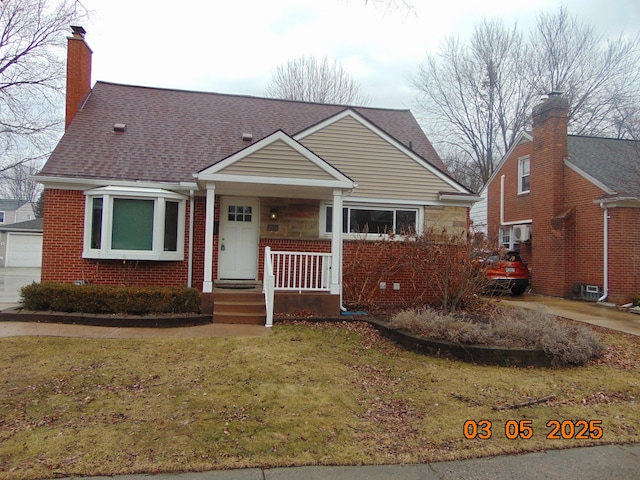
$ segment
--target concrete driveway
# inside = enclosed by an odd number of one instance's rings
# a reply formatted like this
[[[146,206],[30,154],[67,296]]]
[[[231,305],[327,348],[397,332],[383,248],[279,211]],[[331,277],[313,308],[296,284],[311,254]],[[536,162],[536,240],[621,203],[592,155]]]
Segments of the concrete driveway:
[[[601,304],[593,302],[579,301],[535,295],[525,295],[518,297],[507,296],[500,299],[503,304],[532,309],[543,308],[552,311],[555,315],[631,334],[640,336],[640,315],[620,310],[613,306],[606,304]]]
[[[20,292],[20,288],[25,285],[29,285],[33,282],[40,282],[41,276],[41,269],[28,267],[6,267],[0,269],[0,310],[12,307],[17,305],[21,302]]]

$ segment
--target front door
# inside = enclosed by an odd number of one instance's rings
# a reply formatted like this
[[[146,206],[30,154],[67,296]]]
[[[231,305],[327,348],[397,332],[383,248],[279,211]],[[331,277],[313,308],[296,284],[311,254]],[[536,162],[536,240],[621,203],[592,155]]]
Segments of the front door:
[[[223,197],[221,201],[218,268],[218,279],[249,280],[257,280],[258,258],[259,220],[259,200],[233,197]]]

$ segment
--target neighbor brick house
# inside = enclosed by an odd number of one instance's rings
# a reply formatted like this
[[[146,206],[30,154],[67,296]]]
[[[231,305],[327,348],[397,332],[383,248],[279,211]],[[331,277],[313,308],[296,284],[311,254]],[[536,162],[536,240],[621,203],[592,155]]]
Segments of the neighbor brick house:
[[[485,187],[487,199],[487,234],[501,245],[520,251],[532,270],[532,292],[545,295],[604,301],[619,304],[630,302],[633,296],[640,292],[640,237],[637,232],[640,221],[640,142],[605,138],[567,135],[568,101],[561,96],[551,95],[534,109],[532,119],[532,132],[523,133],[509,150]]]
[[[467,229],[468,209],[476,197],[449,177],[439,157],[409,111],[319,104],[233,95],[163,89],[98,82],[91,88],[91,53],[79,26],[69,41],[66,132],[37,178],[45,187],[44,239],[42,281],[110,283],[132,285],[191,285],[203,291],[203,310],[223,311],[215,306],[217,286],[241,286],[264,282],[264,290],[275,290],[275,312],[304,310],[337,315],[348,298],[341,299],[343,257],[350,254],[349,242],[384,238],[405,230],[421,232],[431,224],[459,230]],[[401,277],[385,279],[391,288],[379,290],[381,302],[401,302],[411,300],[410,286]]]

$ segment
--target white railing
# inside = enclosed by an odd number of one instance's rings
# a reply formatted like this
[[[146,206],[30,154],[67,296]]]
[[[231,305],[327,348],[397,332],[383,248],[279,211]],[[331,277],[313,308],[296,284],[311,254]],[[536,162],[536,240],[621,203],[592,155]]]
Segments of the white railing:
[[[273,323],[273,317],[274,295],[275,291],[296,291],[300,292],[319,291],[330,291],[330,273],[332,257],[331,253],[313,253],[273,251],[267,245],[264,256],[263,291],[265,296],[266,316],[266,326],[271,327]]]
[[[271,258],[274,275],[274,289],[280,291],[330,291],[330,275],[331,259],[332,255],[329,253],[312,253],[277,251],[271,251]]]
[[[272,327],[273,323],[274,288],[275,284],[272,257],[270,247],[265,248],[264,262],[263,285],[263,292],[265,296],[266,318],[265,327]]]

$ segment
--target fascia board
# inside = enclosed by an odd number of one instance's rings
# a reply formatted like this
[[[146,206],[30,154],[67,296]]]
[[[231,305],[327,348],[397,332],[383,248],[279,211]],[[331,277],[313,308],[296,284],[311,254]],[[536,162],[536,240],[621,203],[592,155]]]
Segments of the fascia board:
[[[605,192],[609,195],[614,195],[618,193],[608,187],[603,183],[587,173],[583,170],[578,167],[569,160],[571,159],[564,159],[564,165],[591,183]]]
[[[493,181],[507,160],[512,154],[515,149],[525,141],[533,142],[533,138],[532,135],[526,132],[521,132],[516,139],[512,145],[502,158],[485,184],[481,190],[481,192],[487,188],[489,184]]]
[[[185,182],[176,183],[156,182],[136,181],[105,179],[94,179],[80,178],[58,177],[36,175],[31,178],[49,188],[57,188],[69,190],[85,190],[89,188],[103,187],[107,185],[126,188],[154,188],[177,191],[187,192],[191,190],[198,190],[197,183]]]
[[[248,176],[236,175],[214,174],[199,174],[199,180],[213,182],[246,183],[254,184],[275,185],[321,187],[332,188],[353,189],[356,185],[353,181],[331,180],[322,180],[299,178],[281,177]]]

